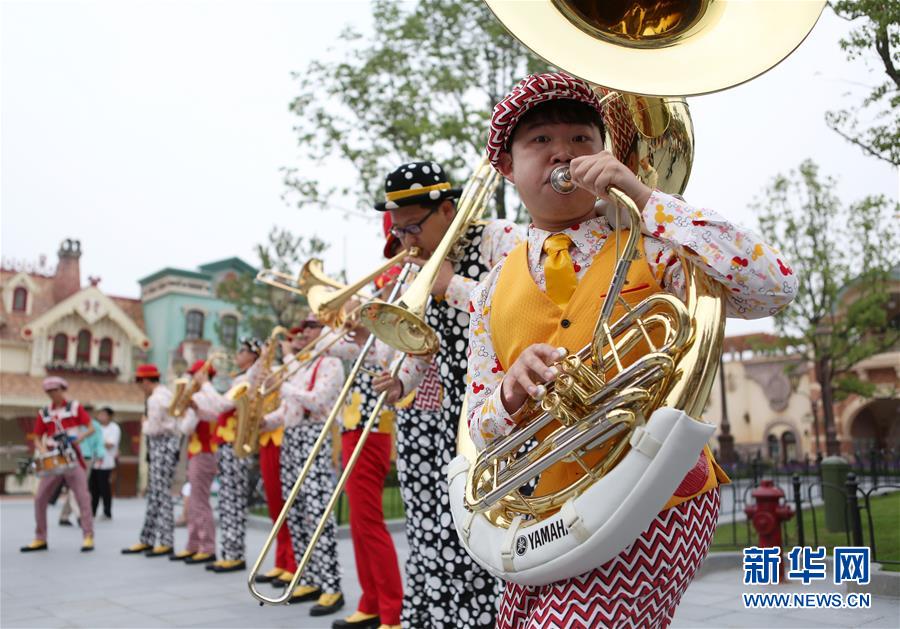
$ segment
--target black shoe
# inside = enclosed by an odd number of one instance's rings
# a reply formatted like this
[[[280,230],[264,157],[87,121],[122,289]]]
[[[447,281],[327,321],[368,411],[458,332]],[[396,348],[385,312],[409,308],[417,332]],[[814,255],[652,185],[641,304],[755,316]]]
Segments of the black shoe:
[[[379,616],[376,615],[375,617],[354,622],[347,619],[341,619],[333,621],[332,625],[332,629],[377,629],[381,624]]]
[[[279,578],[274,579],[270,582],[273,587],[279,589],[284,589],[290,585],[291,579],[285,580],[279,577]]]
[[[238,560],[230,561],[226,561],[223,563],[217,564],[213,564],[212,572],[217,573],[226,573],[246,570],[246,564],[244,560],[236,561]]]
[[[60,525],[58,526],[66,526],[70,527],[74,525],[68,520],[60,520],[58,524]]]
[[[193,556],[185,560],[184,564],[189,565],[202,564],[204,563],[209,564],[205,567],[210,570],[212,565],[216,560],[216,556],[213,554],[201,553],[197,553]]]
[[[310,616],[321,616],[330,614],[336,612],[344,606],[344,599],[342,594],[338,592],[338,596],[333,603],[326,605],[318,603],[310,609]]]
[[[131,554],[142,554],[148,551],[148,550],[152,550],[152,546],[148,544],[139,543],[123,549],[122,548],[121,553],[126,555]]]
[[[26,553],[29,552],[44,551],[48,550],[48,546],[46,541],[40,540],[36,540],[26,546],[20,547],[20,552]]]

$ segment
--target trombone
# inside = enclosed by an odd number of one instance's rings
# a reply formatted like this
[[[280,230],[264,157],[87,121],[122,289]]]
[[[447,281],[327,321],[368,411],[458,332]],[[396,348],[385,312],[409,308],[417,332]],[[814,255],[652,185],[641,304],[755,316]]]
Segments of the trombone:
[[[484,212],[487,200],[492,197],[500,181],[500,176],[485,157],[479,164],[465,186],[457,206],[457,212],[440,243],[404,294],[395,302],[390,303],[374,300],[362,306],[359,321],[384,343],[406,354],[417,355],[427,355],[436,353],[441,345],[436,332],[425,322],[425,313],[431,297],[431,290],[443,261],[454,257],[469,227],[478,220]]]
[[[310,560],[314,549],[337,504],[339,497],[386,400],[387,391],[380,394],[346,466],[341,475],[304,553],[290,582],[280,596],[269,597],[261,593],[256,587],[255,578],[259,572],[263,562],[284,523],[315,460],[326,439],[330,437],[332,425],[343,408],[347,396],[375,340],[375,335],[370,335],[364,344],[323,426],[319,436],[313,446],[296,481],[257,558],[248,576],[248,587],[251,593],[261,604],[283,604],[288,602]],[[391,292],[388,301],[393,301],[399,293],[401,287],[414,266],[412,263],[406,263]],[[405,354],[399,357],[390,370],[390,376],[396,377],[405,358]]]

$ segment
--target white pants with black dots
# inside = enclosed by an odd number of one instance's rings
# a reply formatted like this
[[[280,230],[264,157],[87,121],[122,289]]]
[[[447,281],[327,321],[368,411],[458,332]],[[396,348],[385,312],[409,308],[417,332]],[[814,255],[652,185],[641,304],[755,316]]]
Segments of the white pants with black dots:
[[[287,521],[298,565],[307,548],[335,485],[334,474],[332,468],[332,451],[330,441],[326,441],[319,452],[288,515]],[[312,554],[310,561],[299,581],[300,585],[317,586],[327,593],[341,592],[341,570],[338,562],[334,515],[330,515]],[[302,423],[285,430],[281,448],[280,469],[283,497],[287,498],[321,430],[321,424]]]
[[[171,486],[180,450],[180,438],[176,434],[148,436],[149,465],[146,508],[144,522],[140,535],[140,542],[152,546],[174,546],[174,509]]]
[[[235,455],[232,444],[221,444],[217,450],[219,477],[218,507],[221,548],[221,560],[243,560],[245,556],[245,540],[248,499],[248,468],[251,458],[239,458]]]
[[[410,552],[405,565],[406,578],[401,623],[404,627],[429,628],[486,628],[494,626],[497,606],[502,589],[501,583],[476,564],[461,546],[453,523],[449,505],[446,465],[455,454],[455,440],[449,442],[449,430],[439,430],[446,412],[399,409],[397,415],[397,470],[406,517],[406,531]]]

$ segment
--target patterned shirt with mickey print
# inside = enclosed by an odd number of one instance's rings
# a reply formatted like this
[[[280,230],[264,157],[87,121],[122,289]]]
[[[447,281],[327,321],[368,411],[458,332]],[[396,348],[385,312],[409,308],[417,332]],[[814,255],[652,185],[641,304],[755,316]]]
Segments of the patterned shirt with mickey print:
[[[655,190],[642,212],[645,249],[644,254],[654,275],[664,290],[682,298],[686,281],[678,254],[697,263],[700,270],[727,288],[725,308],[727,316],[751,319],[773,315],[793,299],[797,288],[797,278],[777,252],[755,234],[731,223],[712,210],[696,208],[673,196]],[[497,359],[491,339],[490,307],[502,264],[496,266],[471,295],[468,373],[468,429],[477,448],[482,449],[494,439],[509,433],[514,425],[501,400],[499,386],[506,372]],[[609,236],[614,233],[605,217],[600,216],[572,226],[563,231],[572,241],[570,252],[577,278],[581,279]],[[530,225],[527,237],[529,271],[538,288],[547,291],[543,265],[546,254],[541,251],[544,240],[553,234]]]

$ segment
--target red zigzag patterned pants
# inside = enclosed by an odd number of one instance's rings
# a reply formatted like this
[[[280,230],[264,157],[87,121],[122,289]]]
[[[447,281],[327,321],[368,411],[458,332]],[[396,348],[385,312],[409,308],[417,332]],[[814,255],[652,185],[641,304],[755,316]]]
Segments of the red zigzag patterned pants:
[[[498,629],[598,628],[603,627],[655,628],[668,626],[683,595],[708,552],[718,515],[719,503],[719,489],[714,490],[662,512],[631,546],[599,568],[573,578],[538,587],[508,583],[501,600],[497,625]]]

